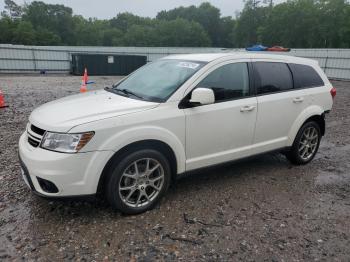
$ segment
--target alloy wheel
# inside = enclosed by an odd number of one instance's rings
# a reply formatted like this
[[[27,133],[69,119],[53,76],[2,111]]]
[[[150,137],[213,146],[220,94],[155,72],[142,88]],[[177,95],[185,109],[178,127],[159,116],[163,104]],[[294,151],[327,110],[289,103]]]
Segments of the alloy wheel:
[[[298,149],[299,155],[303,160],[307,160],[309,159],[315,154],[317,147],[319,139],[319,135],[317,130],[316,129],[316,128],[311,126],[311,127],[306,128],[303,133],[300,140]]]
[[[164,183],[164,169],[160,162],[155,159],[151,158],[144,158],[136,160],[132,163],[124,170],[119,183],[119,194],[122,200],[127,206],[136,208],[144,206],[150,204],[159,194],[163,187]]]

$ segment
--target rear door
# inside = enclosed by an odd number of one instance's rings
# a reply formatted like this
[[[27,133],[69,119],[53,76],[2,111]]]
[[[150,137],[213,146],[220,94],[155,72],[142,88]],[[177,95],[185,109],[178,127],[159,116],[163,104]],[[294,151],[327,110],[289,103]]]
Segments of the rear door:
[[[309,95],[310,99],[310,103],[315,104],[313,105],[318,105],[326,110],[330,110],[332,106],[333,101],[330,94],[330,91],[332,87],[327,78],[323,80],[320,75],[324,75],[321,69],[317,66],[290,63],[289,66],[293,74],[294,81],[296,89],[302,89]],[[315,71],[319,69],[319,72]]]
[[[299,115],[307,107],[310,98],[303,89],[298,89],[294,88],[293,77],[292,73],[288,65],[282,62],[253,61],[255,85],[257,95],[258,109],[255,134],[254,138],[253,153],[259,153],[281,148],[286,146],[289,132],[294,122]]]

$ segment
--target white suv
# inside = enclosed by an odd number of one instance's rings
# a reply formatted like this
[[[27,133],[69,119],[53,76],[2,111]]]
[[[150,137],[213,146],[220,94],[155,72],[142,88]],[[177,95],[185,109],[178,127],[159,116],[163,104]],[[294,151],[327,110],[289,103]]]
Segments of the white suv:
[[[281,149],[292,163],[305,164],[312,160],[318,149],[321,137],[325,132],[325,113],[330,112],[336,91],[315,61],[296,57],[241,52],[237,53],[177,55],[164,58],[144,66],[112,87],[99,91],[71,96],[48,103],[32,111],[26,130],[19,140],[19,153],[23,177],[29,187],[37,194],[48,197],[58,197],[92,195],[103,191],[113,207],[129,214],[139,213],[152,208],[166,192],[171,182],[178,174],[274,150]]]

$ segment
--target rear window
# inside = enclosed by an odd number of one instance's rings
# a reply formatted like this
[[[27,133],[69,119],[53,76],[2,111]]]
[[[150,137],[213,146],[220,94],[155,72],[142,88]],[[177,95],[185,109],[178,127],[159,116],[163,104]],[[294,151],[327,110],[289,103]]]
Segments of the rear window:
[[[311,66],[296,64],[289,64],[291,70],[293,74],[295,88],[303,88],[314,87],[323,86],[324,84],[323,80],[321,78],[317,72]]]
[[[278,92],[293,89],[293,81],[291,73],[286,63],[270,62],[255,62],[254,65],[256,81],[257,89],[257,94],[264,94]]]

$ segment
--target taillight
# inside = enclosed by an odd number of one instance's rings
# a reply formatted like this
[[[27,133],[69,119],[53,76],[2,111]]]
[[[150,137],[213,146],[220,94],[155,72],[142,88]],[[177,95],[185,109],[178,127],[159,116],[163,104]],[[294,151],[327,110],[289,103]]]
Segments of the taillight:
[[[336,94],[336,88],[333,87],[330,91],[330,93],[333,99],[335,98]]]

